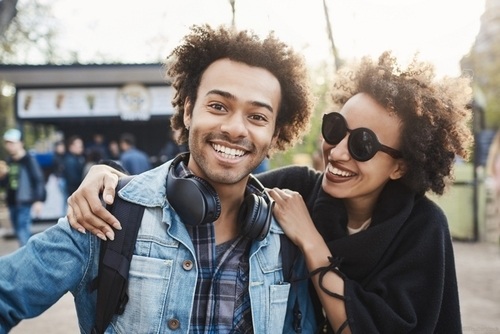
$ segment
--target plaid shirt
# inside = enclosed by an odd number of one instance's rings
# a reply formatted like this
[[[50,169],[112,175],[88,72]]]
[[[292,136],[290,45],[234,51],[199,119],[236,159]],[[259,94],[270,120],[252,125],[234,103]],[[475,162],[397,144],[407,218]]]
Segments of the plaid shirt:
[[[192,312],[190,333],[203,334],[220,333],[249,334],[253,333],[250,299],[248,288],[249,284],[249,255],[250,239],[240,236],[235,239],[216,246],[214,224],[205,224],[194,226],[185,225],[190,234],[195,250],[199,271]],[[183,178],[191,173],[185,164],[181,161],[176,170],[178,176]],[[249,191],[254,190],[249,187]]]

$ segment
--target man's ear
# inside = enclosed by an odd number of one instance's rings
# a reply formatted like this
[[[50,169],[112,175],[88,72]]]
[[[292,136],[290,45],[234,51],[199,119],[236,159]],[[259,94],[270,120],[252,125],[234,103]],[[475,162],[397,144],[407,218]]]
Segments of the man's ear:
[[[280,130],[275,130],[275,132],[274,132],[271,144],[271,147],[274,147],[275,146],[278,139],[279,138]]]
[[[189,99],[190,98],[186,98],[184,104],[184,114],[183,119],[185,128],[188,129],[189,129],[191,121],[192,107],[191,103]]]
[[[396,163],[396,167],[390,175],[391,180],[395,180],[399,179],[404,176],[407,170],[407,165],[404,159],[397,159]]]

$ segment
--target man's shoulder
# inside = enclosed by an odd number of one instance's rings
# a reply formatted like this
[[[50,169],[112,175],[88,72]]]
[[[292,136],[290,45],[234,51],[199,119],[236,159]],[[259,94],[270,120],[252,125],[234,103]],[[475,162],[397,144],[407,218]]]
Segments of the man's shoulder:
[[[162,207],[165,203],[166,191],[165,182],[168,171],[169,164],[166,163],[155,168],[134,176],[119,192],[118,195],[127,201],[150,207]]]

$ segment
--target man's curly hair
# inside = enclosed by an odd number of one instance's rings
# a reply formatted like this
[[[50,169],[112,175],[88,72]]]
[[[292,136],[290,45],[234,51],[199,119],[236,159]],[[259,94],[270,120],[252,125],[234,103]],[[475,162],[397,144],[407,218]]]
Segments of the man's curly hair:
[[[197,91],[203,74],[207,67],[217,60],[225,58],[252,66],[266,69],[274,75],[280,83],[282,96],[276,124],[275,133],[279,133],[276,145],[272,150],[283,150],[299,141],[303,133],[308,127],[313,108],[313,101],[309,85],[309,80],[304,60],[288,46],[279,40],[271,33],[263,40],[250,31],[237,31],[222,26],[216,29],[206,25],[191,27],[191,33],[185,36],[181,45],[175,48],[165,63],[166,74],[172,81],[172,85],[176,92],[172,102],[176,111],[171,119],[171,126],[175,129],[183,129],[177,142],[185,144],[188,140],[188,130],[184,128],[183,119],[185,111],[184,104],[187,98],[191,101],[196,101]]]
[[[434,68],[430,63],[418,61],[416,55],[406,68],[401,68],[390,52],[386,51],[379,58],[377,62],[366,57],[354,66],[341,69],[337,74],[332,95],[335,106],[339,108],[351,97],[358,93],[367,93],[383,107],[397,115],[402,122],[401,133],[401,150],[407,165],[407,170],[401,181],[416,192],[423,193],[429,190],[441,196],[453,177],[452,169],[456,156],[468,159],[473,138],[469,123],[471,116],[470,106],[472,91],[469,78],[443,78],[439,80],[435,77]]]

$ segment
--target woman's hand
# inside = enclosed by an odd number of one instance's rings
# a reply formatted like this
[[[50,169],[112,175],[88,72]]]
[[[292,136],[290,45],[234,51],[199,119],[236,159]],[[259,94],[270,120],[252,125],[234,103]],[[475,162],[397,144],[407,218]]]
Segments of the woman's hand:
[[[268,192],[275,202],[273,213],[278,222],[286,234],[294,244],[296,244],[303,252],[311,243],[313,244],[318,241],[323,242],[323,240],[313,223],[306,205],[301,195],[297,192],[286,189],[272,188],[274,189],[268,189]]]
[[[126,175],[109,166],[99,164],[91,167],[88,173],[77,190],[68,198],[67,219],[72,227],[82,233],[88,230],[103,240],[109,239],[114,240],[114,233],[111,226],[117,229],[121,229],[120,223],[104,206],[99,196],[102,194],[102,198],[106,204],[112,204],[114,200],[115,192],[119,177]]]

